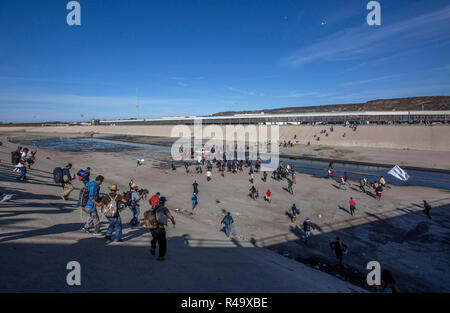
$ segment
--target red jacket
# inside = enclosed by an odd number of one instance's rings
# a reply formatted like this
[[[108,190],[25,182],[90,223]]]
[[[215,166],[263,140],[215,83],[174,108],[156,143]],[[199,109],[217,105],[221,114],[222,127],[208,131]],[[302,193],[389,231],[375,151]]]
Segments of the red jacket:
[[[271,192],[269,189],[266,193],[267,197],[270,197],[271,196]]]
[[[149,204],[152,206],[159,204],[159,196],[155,194],[155,195],[152,196],[149,200]]]

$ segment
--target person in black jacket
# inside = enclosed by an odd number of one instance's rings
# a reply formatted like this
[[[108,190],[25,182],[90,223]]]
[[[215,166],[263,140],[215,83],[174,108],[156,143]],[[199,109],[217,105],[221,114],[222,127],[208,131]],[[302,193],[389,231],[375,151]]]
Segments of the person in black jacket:
[[[340,267],[342,266],[343,254],[344,253],[347,251],[347,247],[342,241],[341,243],[339,236],[338,238],[337,236],[335,241],[330,243],[330,248],[334,250],[337,258],[339,262],[338,266]]]

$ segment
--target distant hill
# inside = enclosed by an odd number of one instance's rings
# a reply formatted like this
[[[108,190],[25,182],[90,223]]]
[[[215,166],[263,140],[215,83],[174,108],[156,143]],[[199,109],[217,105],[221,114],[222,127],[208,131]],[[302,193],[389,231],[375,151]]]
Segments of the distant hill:
[[[318,112],[335,112],[358,111],[401,111],[426,110],[450,110],[450,96],[430,96],[426,97],[418,97],[404,98],[384,99],[372,100],[364,103],[340,104],[313,106],[290,107],[271,109],[240,111],[226,111],[213,114],[214,115],[237,114],[259,114],[263,112],[267,114],[305,113]]]

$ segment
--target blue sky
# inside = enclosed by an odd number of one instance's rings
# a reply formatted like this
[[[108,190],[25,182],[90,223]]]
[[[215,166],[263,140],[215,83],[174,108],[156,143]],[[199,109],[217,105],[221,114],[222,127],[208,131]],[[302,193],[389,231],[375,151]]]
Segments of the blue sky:
[[[68,121],[136,117],[136,90],[139,96],[140,117],[151,117],[210,114],[221,111],[360,102],[383,98],[441,95],[450,95],[450,3],[446,1],[381,1],[381,26],[367,26],[367,0],[324,1],[202,0],[129,0],[81,0],[81,26],[67,26],[67,0],[35,0],[21,1],[5,0],[0,3],[0,122]]]

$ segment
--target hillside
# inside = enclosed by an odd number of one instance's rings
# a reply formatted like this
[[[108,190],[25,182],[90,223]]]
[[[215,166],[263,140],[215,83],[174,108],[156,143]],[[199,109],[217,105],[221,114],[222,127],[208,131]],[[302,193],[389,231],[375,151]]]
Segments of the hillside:
[[[314,106],[290,107],[272,109],[237,111],[228,111],[216,113],[212,115],[238,114],[258,114],[262,112],[269,114],[298,113],[321,112],[369,111],[397,111],[428,110],[450,110],[450,96],[430,96],[428,97],[415,97],[405,98],[383,99],[372,100],[364,103],[340,104]]]

